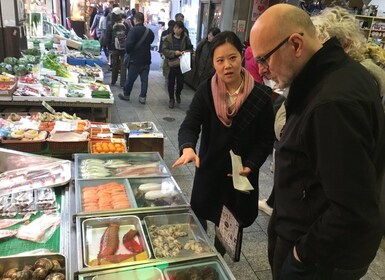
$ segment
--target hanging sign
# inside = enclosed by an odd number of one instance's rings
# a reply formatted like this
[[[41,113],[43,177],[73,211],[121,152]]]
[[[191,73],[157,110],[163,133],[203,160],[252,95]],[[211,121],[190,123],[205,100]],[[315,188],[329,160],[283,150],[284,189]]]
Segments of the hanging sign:
[[[256,21],[256,20],[269,6],[269,0],[254,0],[254,3],[252,11],[252,21]]]

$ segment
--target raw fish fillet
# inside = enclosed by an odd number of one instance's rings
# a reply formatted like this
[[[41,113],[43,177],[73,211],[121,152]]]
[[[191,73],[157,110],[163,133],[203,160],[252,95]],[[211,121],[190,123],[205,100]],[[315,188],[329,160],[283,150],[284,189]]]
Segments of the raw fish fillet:
[[[25,221],[29,219],[22,218],[24,219],[0,219],[0,229],[8,228],[9,227],[14,225]]]
[[[7,237],[11,237],[17,234],[18,231],[16,230],[0,230],[0,239],[7,238]]]

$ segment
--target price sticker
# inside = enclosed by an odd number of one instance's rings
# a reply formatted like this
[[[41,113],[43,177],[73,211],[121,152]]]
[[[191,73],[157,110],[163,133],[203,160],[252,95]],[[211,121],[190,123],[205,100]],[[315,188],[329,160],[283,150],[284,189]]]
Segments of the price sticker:
[[[55,114],[55,110],[45,101],[42,101],[42,104],[50,113]]]

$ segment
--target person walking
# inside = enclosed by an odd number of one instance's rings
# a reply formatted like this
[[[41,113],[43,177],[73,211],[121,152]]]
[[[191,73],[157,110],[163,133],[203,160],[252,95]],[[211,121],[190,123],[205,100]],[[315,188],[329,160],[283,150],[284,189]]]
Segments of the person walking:
[[[122,15],[123,11],[118,7],[112,9],[112,14],[111,18],[112,22],[108,25],[106,35],[106,41],[110,54],[111,66],[112,70],[111,81],[111,85],[115,85],[119,76],[120,76],[120,87],[124,86],[126,78],[126,68],[124,64],[124,56],[125,52],[124,47],[124,43],[126,39],[128,31],[128,27],[123,23],[121,14]]]
[[[103,13],[103,14],[100,19],[99,24],[100,34],[99,41],[101,46],[101,50],[103,51],[106,58],[107,64],[110,64],[109,58],[109,54],[106,40],[107,28],[107,17],[110,12],[110,8],[106,8]]]
[[[274,119],[270,88],[255,82],[252,76],[242,66],[242,43],[235,33],[227,30],[218,34],[211,43],[212,49],[212,62],[216,72],[213,77],[200,84],[195,94],[178,133],[179,148],[181,156],[172,166],[174,168],[194,161],[196,168],[191,198],[191,207],[205,229],[207,229],[207,219],[218,226],[223,206],[227,206],[233,213],[242,227],[248,227],[253,223],[258,214],[258,207],[257,209],[259,170],[272,149],[274,138],[273,123]],[[254,189],[248,193],[239,191],[234,188],[233,179],[228,175],[232,173],[232,164],[230,154],[231,150],[241,157],[243,167],[239,175],[247,178]],[[200,147],[198,152],[196,147],[200,135]]]
[[[94,16],[92,24],[90,28],[90,34],[94,34],[94,36],[93,36],[95,40],[99,40],[99,39],[101,35],[101,30],[99,27],[100,20],[103,15],[103,10],[101,6],[98,6],[97,9],[97,14]]]
[[[374,259],[384,231],[384,221],[380,211],[381,185],[384,173],[385,157],[385,119],[378,86],[372,75],[358,62],[349,57],[337,39],[333,37],[323,43],[317,35],[316,30],[308,14],[299,8],[289,4],[277,4],[266,10],[257,20],[251,30],[251,45],[259,67],[268,68],[270,77],[282,89],[290,87],[286,102],[286,123],[276,147],[274,180],[275,202],[270,224],[274,224],[275,238],[269,237],[269,259],[272,267],[273,279],[359,279],[366,274],[370,263]]]
[[[197,81],[197,84],[199,84],[208,78],[211,78],[215,71],[212,64],[212,60],[210,58],[210,44],[215,36],[220,33],[220,29],[216,27],[209,29],[207,37],[199,43],[196,49],[195,54],[195,62],[194,77],[194,81]]]
[[[130,97],[133,85],[138,76],[140,76],[141,84],[141,91],[139,97],[139,101],[141,104],[145,104],[147,95],[148,85],[148,79],[151,61],[151,45],[154,39],[154,33],[149,29],[144,26],[144,14],[138,11],[134,16],[134,26],[128,34],[125,50],[129,57],[127,76],[127,80],[124,87],[124,94],[119,94],[119,98],[126,101],[130,100]]]
[[[189,38],[184,32],[184,24],[180,21],[176,21],[175,25],[171,34],[167,35],[163,42],[162,51],[165,57],[165,64],[166,62],[169,69],[168,80],[169,106],[169,108],[174,108],[175,104],[175,97],[178,104],[182,103],[181,102],[181,92],[183,88],[184,80],[184,74],[182,74],[179,63],[172,64],[172,62],[179,62],[180,56],[186,51],[192,51],[193,47]]]

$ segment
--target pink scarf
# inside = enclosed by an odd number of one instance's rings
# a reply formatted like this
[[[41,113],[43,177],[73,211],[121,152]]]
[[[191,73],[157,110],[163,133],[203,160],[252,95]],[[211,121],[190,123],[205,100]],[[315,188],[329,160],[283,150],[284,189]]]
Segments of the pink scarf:
[[[241,73],[244,79],[243,86],[237,95],[234,103],[228,107],[226,103],[227,95],[227,91],[225,83],[221,80],[217,74],[214,75],[211,80],[211,87],[216,113],[221,122],[227,127],[230,127],[232,123],[232,118],[235,117],[241,106],[249,95],[254,86],[254,80],[250,73],[243,68]]]

